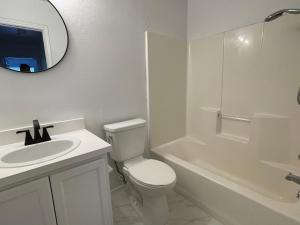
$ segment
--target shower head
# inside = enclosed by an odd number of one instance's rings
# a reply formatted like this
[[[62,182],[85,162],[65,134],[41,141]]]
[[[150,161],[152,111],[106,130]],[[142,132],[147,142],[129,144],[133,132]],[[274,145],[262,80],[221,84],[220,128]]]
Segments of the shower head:
[[[300,14],[300,9],[284,9],[273,13],[267,17],[265,18],[265,22],[269,22],[274,20],[284,15],[285,14]]]

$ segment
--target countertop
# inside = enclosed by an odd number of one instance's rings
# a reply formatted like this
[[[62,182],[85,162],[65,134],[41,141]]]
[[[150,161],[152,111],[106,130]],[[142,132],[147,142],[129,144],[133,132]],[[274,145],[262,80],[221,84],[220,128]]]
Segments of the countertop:
[[[45,162],[38,164],[28,166],[13,168],[0,168],[0,191],[13,186],[41,177],[50,175],[64,168],[70,167],[74,165],[89,161],[96,160],[97,158],[106,157],[106,153],[111,152],[111,145],[85,129],[84,129],[74,131],[52,136],[54,138],[71,137],[80,139],[81,141],[80,145],[74,150],[58,158]],[[8,147],[12,145],[4,145],[0,146],[0,150]],[[14,145],[21,144],[19,143],[14,143]]]

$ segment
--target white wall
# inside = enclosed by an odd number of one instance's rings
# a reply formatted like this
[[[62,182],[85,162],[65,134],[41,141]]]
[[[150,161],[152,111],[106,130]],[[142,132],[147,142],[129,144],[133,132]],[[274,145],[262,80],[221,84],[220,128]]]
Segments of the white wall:
[[[227,0],[188,0],[188,35],[190,39],[196,38],[212,34],[216,34],[236,28],[263,21],[266,16],[279,9],[288,8],[300,8],[300,0]]]
[[[53,4],[57,7],[66,22],[70,37],[70,44],[68,52],[64,60],[56,67],[46,72],[34,75],[22,74],[0,69],[0,100],[1,104],[0,117],[0,129],[16,127],[30,124],[32,119],[37,118],[42,122],[68,119],[82,116],[86,118],[88,129],[99,135],[103,135],[102,125],[108,122],[116,121],[138,116],[146,118],[146,80],[144,31],[151,30],[181,37],[186,35],[186,29],[185,22],[179,23],[173,23],[173,21],[186,21],[186,7],[183,0],[176,0],[152,1],[150,9],[148,0],[95,0],[83,1],[79,0],[67,1],[52,0]],[[162,12],[168,13],[168,19],[164,19]]]
[[[187,37],[187,16],[188,8],[187,10],[188,3],[187,5],[188,0],[143,0],[144,4],[144,7],[146,11],[146,22],[147,30],[150,31],[162,34],[169,35],[174,37],[185,38]]]

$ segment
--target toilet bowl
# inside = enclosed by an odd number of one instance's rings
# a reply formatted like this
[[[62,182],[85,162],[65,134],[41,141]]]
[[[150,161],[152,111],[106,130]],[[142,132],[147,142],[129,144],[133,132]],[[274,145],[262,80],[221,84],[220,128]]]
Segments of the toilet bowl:
[[[146,159],[142,157],[138,157],[124,162],[123,170],[126,175],[135,188],[140,194],[142,198],[141,213],[142,211],[144,225],[162,225],[166,224],[168,217],[168,206],[167,202],[166,195],[175,185],[176,181],[176,175],[172,168],[166,164],[157,160],[150,159]]]
[[[110,154],[111,158],[117,162],[121,162],[124,164],[123,171],[125,175],[133,186],[138,192],[142,200],[141,209],[144,225],[165,225],[168,218],[168,207],[166,197],[166,193],[173,188],[176,182],[176,175],[173,169],[163,162],[157,160],[144,158],[143,155],[145,146],[146,134],[146,121],[142,119],[134,119],[126,121],[105,125],[104,128],[107,140],[112,144],[113,150]]]

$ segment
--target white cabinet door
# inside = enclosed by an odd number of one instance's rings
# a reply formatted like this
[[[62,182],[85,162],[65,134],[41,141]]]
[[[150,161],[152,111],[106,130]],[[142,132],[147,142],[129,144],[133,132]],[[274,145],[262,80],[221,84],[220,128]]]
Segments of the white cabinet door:
[[[101,159],[94,162],[68,170],[50,177],[53,194],[54,203],[56,211],[58,225],[112,225],[112,215],[111,200],[106,159]]]
[[[5,191],[0,192],[0,224],[3,225],[55,225],[56,221],[51,193],[49,181],[48,177],[38,180],[16,187],[10,189]]]

